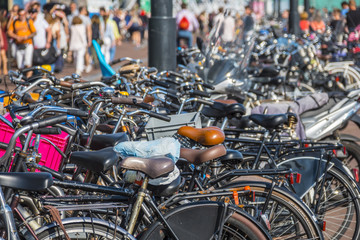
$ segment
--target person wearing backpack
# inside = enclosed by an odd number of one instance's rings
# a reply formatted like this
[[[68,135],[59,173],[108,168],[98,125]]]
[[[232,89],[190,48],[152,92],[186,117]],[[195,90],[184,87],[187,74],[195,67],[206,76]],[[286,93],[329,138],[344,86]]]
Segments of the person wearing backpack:
[[[177,13],[176,18],[176,22],[178,30],[177,42],[177,46],[179,46],[181,37],[182,38],[187,40],[188,44],[188,48],[192,48],[193,38],[192,33],[196,31],[199,27],[199,24],[197,19],[193,13],[187,9],[187,4],[182,2],[181,6],[182,10]]]
[[[18,69],[26,68],[32,66],[33,52],[34,48],[33,46],[33,42],[32,38],[36,35],[36,30],[32,19],[26,19],[26,13],[24,9],[19,9],[18,14],[18,19],[14,20],[9,26],[8,35],[14,39],[16,44],[16,60]],[[28,72],[28,76],[30,76],[32,72]]]

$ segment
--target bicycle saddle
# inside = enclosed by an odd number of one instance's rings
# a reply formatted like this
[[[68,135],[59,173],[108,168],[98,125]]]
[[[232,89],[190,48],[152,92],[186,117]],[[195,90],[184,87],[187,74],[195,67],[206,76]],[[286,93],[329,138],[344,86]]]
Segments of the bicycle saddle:
[[[228,163],[230,164],[231,163],[235,164],[240,163],[243,161],[243,157],[242,153],[236,150],[228,149],[226,151],[226,155],[223,156],[219,158],[220,161],[225,164]]]
[[[143,172],[151,178],[157,178],[165,175],[168,174],[173,171],[175,166],[173,161],[169,158],[164,156],[155,156],[157,157],[148,158],[132,157],[128,157],[124,159],[119,163],[119,167],[121,168]]]
[[[94,150],[98,150],[103,149],[107,147],[113,147],[120,142],[129,141],[126,133],[120,132],[122,133],[110,134],[94,135],[94,136],[90,145],[90,149]],[[88,136],[89,135],[81,135],[80,140],[81,145],[85,146]]]
[[[53,180],[52,175],[48,173],[44,173],[16,172],[9,172],[7,173],[0,173],[0,186],[23,190],[32,191],[42,191],[48,188],[53,184]]]
[[[155,196],[170,196],[172,195],[179,190],[182,180],[181,175],[179,175],[176,179],[171,182],[171,183],[163,185],[151,185],[149,182],[148,188],[152,193]]]
[[[210,107],[206,107],[202,110],[202,114],[203,114],[208,117],[219,118],[227,117],[231,118],[235,117],[239,118],[246,113],[246,109],[243,105],[239,103],[227,104],[219,102],[214,102],[214,104]]]
[[[70,158],[70,162],[94,172],[100,172],[109,170],[118,160],[119,159],[116,153],[113,149],[113,147],[109,147],[104,149],[96,151],[90,151],[86,152],[82,151],[76,152],[71,153]]]
[[[285,123],[289,122],[288,121],[288,115],[286,114],[276,114],[272,115],[258,114],[253,114],[248,118],[251,120],[255,123],[269,130],[276,129],[280,127]]]
[[[195,149],[193,149],[181,148],[180,153],[180,157],[185,159],[189,162],[195,165],[199,165],[206,162],[210,161],[223,156],[226,155],[226,150],[224,146],[222,145],[217,145],[210,148],[201,150]]]
[[[225,138],[224,132],[219,128],[217,127],[208,127],[200,129],[189,126],[184,126],[180,128],[179,128],[177,132],[180,135],[187,137],[192,140],[202,145],[211,146],[220,144],[224,142]]]

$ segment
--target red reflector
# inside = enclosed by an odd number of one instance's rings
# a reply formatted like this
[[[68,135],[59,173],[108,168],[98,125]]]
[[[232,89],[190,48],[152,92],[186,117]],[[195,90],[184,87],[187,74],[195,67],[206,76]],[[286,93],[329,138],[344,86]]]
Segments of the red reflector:
[[[358,181],[359,183],[359,170],[355,168],[353,169],[352,169],[354,177],[357,183]]]
[[[344,145],[343,148],[343,152],[345,156],[347,153],[346,147]]]
[[[335,80],[337,81],[335,82],[339,82],[340,79],[339,76],[336,76]]]
[[[296,183],[298,183],[298,185],[301,181],[301,177],[303,176],[299,173],[297,173],[296,178]]]
[[[305,149],[306,148],[309,147],[309,144],[304,144]]]
[[[333,148],[333,152],[335,156],[337,155],[337,151],[334,149]]]
[[[294,177],[293,173],[291,173],[289,179],[291,184],[294,184]]]
[[[323,221],[322,224],[322,230],[325,231],[326,231],[326,221]]]

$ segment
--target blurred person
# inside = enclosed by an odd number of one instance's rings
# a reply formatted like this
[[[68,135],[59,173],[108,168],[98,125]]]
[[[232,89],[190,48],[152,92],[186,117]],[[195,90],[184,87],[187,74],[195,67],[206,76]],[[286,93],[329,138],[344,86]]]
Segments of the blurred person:
[[[112,48],[115,44],[115,37],[114,32],[113,21],[110,19],[109,14],[106,13],[103,17],[104,25],[103,45],[101,46],[101,50],[104,56],[106,62],[109,63],[111,60],[111,46]]]
[[[37,14],[37,18],[43,18],[43,20],[45,16],[43,12],[42,14],[41,6],[39,2],[38,1],[34,1],[36,2],[31,3],[30,8],[31,9],[34,11],[35,9],[38,13]]]
[[[251,35],[253,32],[255,26],[255,22],[252,16],[252,10],[250,6],[246,6],[245,9],[245,15],[243,21],[243,40],[245,41],[247,37]]]
[[[233,42],[235,39],[235,27],[236,27],[235,23],[235,19],[231,16],[229,11],[226,11],[223,25],[223,31],[221,37],[224,42]]]
[[[308,34],[310,30],[310,21],[308,19],[308,13],[306,12],[304,12],[300,14],[300,18],[299,25],[301,30],[306,34]]]
[[[199,26],[200,34],[203,35],[207,32],[207,25],[206,12],[204,11],[202,11],[197,18],[199,23]]]
[[[326,26],[320,14],[321,13],[316,13],[314,17],[313,18],[313,19],[310,24],[311,30],[315,32],[321,33],[321,34],[325,32],[326,28]]]
[[[342,34],[344,31],[344,21],[341,17],[341,10],[339,9],[334,9],[332,13],[332,21],[330,22],[330,26],[332,30],[334,36],[336,40],[336,42],[341,43],[342,41]]]
[[[60,6],[55,9],[52,13],[55,18],[55,25],[59,30],[59,38],[57,39],[57,43],[58,57],[55,63],[55,67],[54,71],[57,72],[61,72],[64,66],[64,60],[63,56],[68,46],[69,36],[69,24],[66,15],[64,11],[65,7],[66,6],[62,5]]]
[[[281,18],[281,22],[283,30],[283,32],[287,32],[288,31],[289,15],[289,10],[284,10],[282,13]]]
[[[8,75],[7,62],[7,58],[8,44],[8,40],[6,32],[7,32],[7,11],[4,9],[0,11],[0,23],[1,33],[3,41],[3,44],[1,48],[0,46],[0,54],[2,67],[2,74],[6,75],[7,73]]]
[[[87,73],[89,73],[92,69],[91,61],[89,52],[90,52],[91,42],[92,37],[91,20],[88,15],[89,15],[87,10],[86,7],[83,6],[79,8],[79,16],[86,27],[86,37],[88,49],[89,51],[86,51],[85,56],[85,66],[86,64],[85,71]]]
[[[101,47],[103,38],[102,35],[103,31],[101,29],[100,19],[98,15],[94,14],[91,19],[92,27],[92,40],[95,40]],[[93,56],[93,60],[95,68],[97,68],[99,67],[99,63],[96,52],[94,46],[92,46],[91,49],[91,55]]]
[[[349,11],[346,16],[346,20],[347,28],[349,32],[353,32],[355,29],[360,23],[360,10],[356,8],[356,3],[354,0],[350,0],[349,3]]]
[[[69,25],[71,25],[73,17],[78,16],[79,14],[78,7],[76,2],[72,1],[69,6],[70,10],[71,13],[68,15],[68,19]]]
[[[114,39],[115,39],[112,45],[111,44],[110,53],[110,62],[114,60],[116,52],[116,46],[119,41],[121,41],[121,36],[117,25],[115,21],[109,16],[109,19],[113,29],[112,30],[114,35]]]
[[[146,34],[147,32],[149,19],[145,11],[146,10],[141,10],[139,17],[140,17],[142,23],[141,38],[141,42],[143,42],[146,37],[147,39],[147,34]]]
[[[34,8],[29,11],[31,19],[33,20],[35,29],[36,29],[36,34],[33,38],[33,41],[34,49],[42,49],[46,48],[46,49],[50,48],[52,39],[51,30],[49,23],[42,17],[41,16],[36,8]]]
[[[133,43],[137,46],[135,47],[140,47],[141,43],[141,31],[143,30],[142,26],[143,24],[140,17],[139,16],[134,9],[130,13],[131,18],[126,27],[129,32],[131,33]]]
[[[223,7],[221,7],[218,9],[218,13],[213,19],[213,27],[217,28],[214,34],[215,37],[219,37],[222,34],[224,25],[224,21],[225,17],[224,15],[224,11]]]
[[[86,27],[79,16],[74,16],[71,24],[70,31],[70,37],[69,50],[73,52],[74,57],[76,60],[76,73],[80,75],[81,75],[84,69],[84,63],[85,53],[87,49],[88,43],[87,45],[86,32]]]
[[[346,18],[346,16],[349,10],[349,6],[348,2],[344,1],[341,3],[342,10],[341,8],[341,16],[344,18]]]
[[[315,18],[316,11],[315,6],[314,8],[313,6],[309,8],[309,14],[308,12],[309,16],[308,17],[309,21],[313,21],[314,16]]]
[[[176,22],[178,30],[177,42],[177,46],[181,45],[180,44],[180,38],[182,38],[187,39],[188,43],[188,48],[192,48],[193,44],[193,32],[194,32],[199,28],[199,24],[195,16],[192,12],[187,9],[187,4],[182,2],[181,7],[182,10],[177,13],[176,18]]]
[[[36,34],[36,30],[32,19],[26,19],[26,13],[24,9],[19,9],[18,14],[18,19],[14,20],[10,25],[8,31],[8,35],[14,39],[16,43],[16,60],[18,69],[27,68],[32,66],[33,50],[33,43],[32,39]],[[27,72],[27,76],[31,76],[31,72]]]
[[[326,25],[330,24],[330,14],[327,8],[325,6],[322,10],[322,18]]]
[[[14,4],[10,12],[9,18],[7,22],[6,30],[8,30],[11,24],[17,19],[18,19],[18,15],[19,5],[15,4]],[[14,39],[9,36],[9,42],[11,53],[11,57],[15,58],[16,56],[16,43],[15,39]]]

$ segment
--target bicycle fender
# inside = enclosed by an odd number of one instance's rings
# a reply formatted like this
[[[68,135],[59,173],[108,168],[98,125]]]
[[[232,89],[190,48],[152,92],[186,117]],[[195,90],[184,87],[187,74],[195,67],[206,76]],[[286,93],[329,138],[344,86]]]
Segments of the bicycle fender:
[[[212,239],[217,233],[222,213],[226,208],[224,203],[220,202],[202,201],[188,204],[182,205],[166,213],[164,216],[166,220],[179,239],[190,239],[205,240]],[[148,239],[161,239],[162,229],[162,223],[158,221],[149,226],[146,232],[142,233],[139,238],[141,240]],[[266,239],[271,239],[271,237],[258,222],[245,212],[235,207],[230,206],[228,209],[233,211],[245,217],[258,227],[266,237]]]
[[[354,142],[359,142],[360,140],[360,138],[357,137],[349,134],[339,134],[340,136],[340,141],[344,140]],[[359,125],[358,124],[359,128],[360,128],[360,125]],[[360,121],[359,123],[360,124]]]

